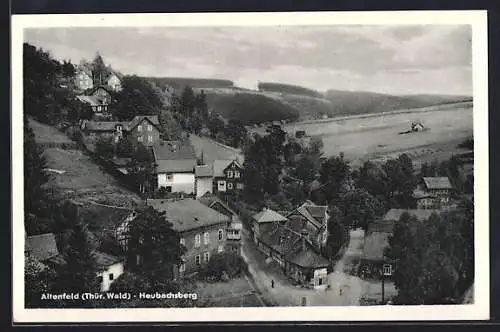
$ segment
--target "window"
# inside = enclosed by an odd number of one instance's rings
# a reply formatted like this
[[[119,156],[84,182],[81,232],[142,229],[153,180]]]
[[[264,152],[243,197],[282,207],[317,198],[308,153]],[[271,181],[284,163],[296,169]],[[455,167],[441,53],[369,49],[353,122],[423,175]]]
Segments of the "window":
[[[218,191],[225,191],[226,189],[226,182],[224,181],[218,181]]]
[[[185,264],[183,263],[182,262],[179,266],[179,272],[181,273],[185,272]]]
[[[149,130],[147,131],[152,131],[152,125],[148,125],[147,129]]]
[[[148,137],[148,142],[152,142],[153,140],[153,138],[150,134]]]
[[[100,112],[102,108],[100,107],[102,106],[98,106],[97,109],[99,112]]]
[[[142,142],[143,141],[143,137],[142,136],[138,136],[137,138],[139,142]]]
[[[173,181],[173,174],[167,174],[166,176],[166,180],[169,181]]]
[[[200,234],[196,234],[195,239],[195,247],[199,247],[201,243],[201,238]]]
[[[109,279],[111,282],[114,278],[114,276],[111,272],[109,275]]]
[[[138,128],[137,128],[139,132],[142,132],[142,125],[138,125]]]
[[[218,240],[221,241],[223,240],[224,231],[221,229],[219,229],[218,232]]]
[[[232,188],[233,190],[233,183],[228,183],[227,185],[227,189],[231,190]]]
[[[234,173],[234,177],[236,178],[240,178],[240,172],[239,171],[235,171]]]
[[[184,246],[185,246],[185,238],[180,238],[180,244]]]
[[[99,284],[101,284],[103,281],[103,276],[98,276],[98,278],[97,279]]]
[[[209,239],[209,234],[210,233],[206,232],[204,234],[204,244],[207,245],[208,245],[210,238]]]
[[[237,183],[236,186],[236,188],[241,190],[241,189],[245,188],[244,187],[243,183]]]
[[[209,262],[210,255],[209,252],[205,252],[204,255],[204,262]]]
[[[224,250],[224,249],[223,245],[219,245],[218,248],[218,253],[222,253]]]
[[[227,177],[230,178],[234,177],[233,176],[233,171],[228,171],[227,173]]]
[[[201,264],[201,260],[200,255],[196,255],[195,258],[195,263],[196,265],[200,265]]]
[[[140,255],[136,255],[136,265],[141,265],[142,261],[141,257]]]

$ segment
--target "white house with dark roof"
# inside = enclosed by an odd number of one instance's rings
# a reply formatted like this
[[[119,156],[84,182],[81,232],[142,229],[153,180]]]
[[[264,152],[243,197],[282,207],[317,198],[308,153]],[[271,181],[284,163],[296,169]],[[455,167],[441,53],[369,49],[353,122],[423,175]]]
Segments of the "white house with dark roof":
[[[199,165],[195,166],[195,185],[196,197],[199,198],[203,196],[208,193],[208,194],[212,194],[214,185],[213,184],[213,164],[208,165]]]
[[[76,88],[82,91],[90,89],[94,88],[93,87],[93,85],[92,74],[90,70],[84,66],[77,66],[74,80]]]
[[[164,188],[169,192],[180,192],[188,194],[195,194],[195,167],[197,164],[194,148],[190,145],[174,141],[176,142],[164,142],[154,146],[153,151],[156,169],[158,188]]]

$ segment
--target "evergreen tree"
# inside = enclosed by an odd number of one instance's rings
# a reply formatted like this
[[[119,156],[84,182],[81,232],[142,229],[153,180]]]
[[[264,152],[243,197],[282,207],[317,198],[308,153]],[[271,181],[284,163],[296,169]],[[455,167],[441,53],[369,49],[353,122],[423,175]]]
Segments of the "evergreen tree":
[[[91,292],[95,292],[100,290],[97,278],[98,267],[95,258],[92,243],[90,242],[89,233],[86,225],[81,221],[75,207],[72,220],[67,221],[72,224],[69,233],[68,244],[63,253],[64,263],[57,270],[57,287],[61,292],[68,291],[76,293]],[[85,302],[80,301],[76,301],[68,304],[71,306],[86,306]]]
[[[373,196],[363,189],[356,189],[356,190],[348,192],[341,196],[339,205],[343,215],[343,217],[348,226],[352,228],[356,228],[360,227],[367,231],[370,224],[379,218],[383,212],[382,204]]]
[[[42,300],[42,294],[46,294],[51,293],[52,287],[52,282],[55,278],[55,274],[53,270],[38,261],[27,249],[25,252],[25,268],[24,272],[25,292],[25,306],[28,308],[38,308],[50,306],[50,302],[46,300]]]
[[[94,86],[104,85],[105,84],[105,80],[107,76],[107,69],[102,57],[99,53],[97,53],[92,62],[92,74],[93,78]]]
[[[322,188],[322,192],[325,198],[330,202],[338,197],[339,194],[343,185],[348,178],[350,173],[350,168],[347,162],[343,159],[342,155],[338,157],[331,157],[322,163],[320,169],[320,180],[324,185]]]
[[[159,212],[151,207],[147,206],[139,211],[135,220],[129,225],[128,238],[128,263],[135,272],[147,278],[153,287],[161,287],[169,283],[173,277],[173,267],[181,262],[181,257],[183,253],[183,249],[179,242],[180,238],[178,233],[172,229],[172,224],[166,220],[164,212]]]

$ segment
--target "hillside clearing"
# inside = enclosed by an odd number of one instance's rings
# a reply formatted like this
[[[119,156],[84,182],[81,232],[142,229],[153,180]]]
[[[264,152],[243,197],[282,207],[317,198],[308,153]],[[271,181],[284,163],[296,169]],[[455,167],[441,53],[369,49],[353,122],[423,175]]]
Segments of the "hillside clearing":
[[[204,160],[207,163],[211,162],[215,160],[232,160],[237,159],[241,162],[243,162],[243,155],[240,149],[236,149],[222,144],[210,139],[210,138],[198,136],[193,134],[191,134],[189,138],[190,142],[193,146],[195,150],[197,158],[201,158],[202,153]]]

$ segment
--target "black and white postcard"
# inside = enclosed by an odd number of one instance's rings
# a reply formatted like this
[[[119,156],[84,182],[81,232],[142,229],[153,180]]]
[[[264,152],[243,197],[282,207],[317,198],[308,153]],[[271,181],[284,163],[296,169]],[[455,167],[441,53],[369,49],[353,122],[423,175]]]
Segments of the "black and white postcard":
[[[489,232],[487,18],[484,11],[356,12],[52,15],[13,15],[12,25],[13,276],[13,318],[15,322],[154,322],[483,320],[489,318]]]

